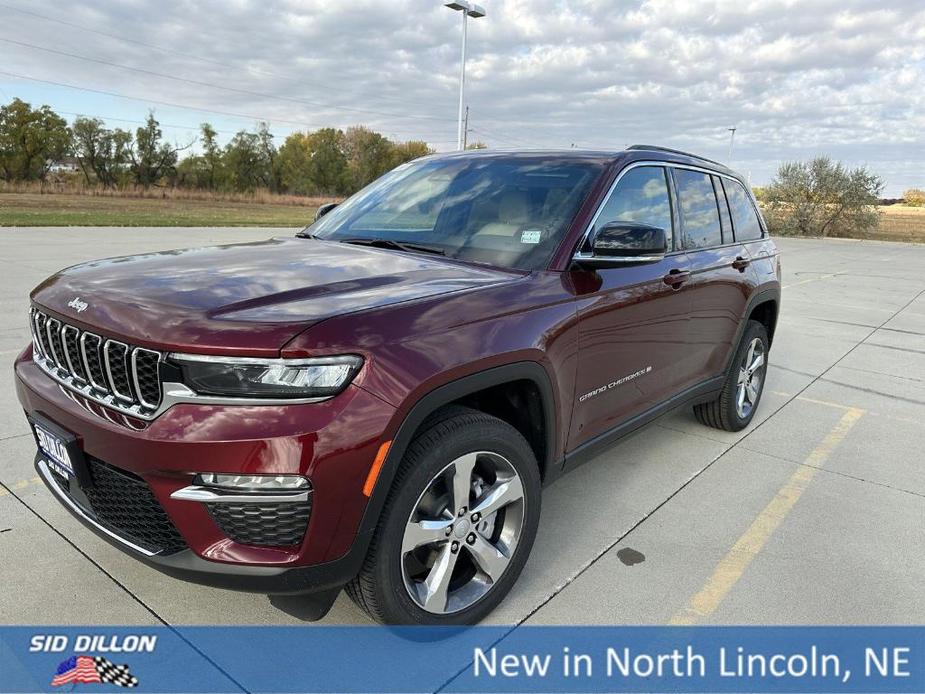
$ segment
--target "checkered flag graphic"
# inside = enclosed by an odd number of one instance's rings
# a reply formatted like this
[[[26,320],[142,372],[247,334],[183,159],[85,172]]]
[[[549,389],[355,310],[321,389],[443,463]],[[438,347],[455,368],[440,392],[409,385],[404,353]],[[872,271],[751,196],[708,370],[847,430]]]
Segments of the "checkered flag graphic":
[[[139,683],[138,679],[132,675],[127,665],[118,665],[114,664],[105,658],[97,656],[94,659],[95,666],[102,682],[116,685],[122,687],[136,687]]]

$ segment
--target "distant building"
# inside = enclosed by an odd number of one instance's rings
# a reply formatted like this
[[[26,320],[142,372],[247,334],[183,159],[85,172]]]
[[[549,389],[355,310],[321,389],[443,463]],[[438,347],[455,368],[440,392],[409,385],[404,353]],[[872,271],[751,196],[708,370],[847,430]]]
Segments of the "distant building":
[[[81,171],[78,159],[75,157],[66,157],[52,163],[48,169],[50,173],[72,173]]]

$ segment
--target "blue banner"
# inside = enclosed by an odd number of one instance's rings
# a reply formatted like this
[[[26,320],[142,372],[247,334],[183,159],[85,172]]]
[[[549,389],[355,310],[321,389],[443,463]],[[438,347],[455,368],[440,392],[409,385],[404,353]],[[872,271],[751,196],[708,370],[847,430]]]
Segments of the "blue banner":
[[[925,692],[925,627],[479,627],[460,629],[355,627],[0,627],[0,694],[60,691],[218,692],[358,692],[578,692],[755,692],[761,693],[846,692]]]

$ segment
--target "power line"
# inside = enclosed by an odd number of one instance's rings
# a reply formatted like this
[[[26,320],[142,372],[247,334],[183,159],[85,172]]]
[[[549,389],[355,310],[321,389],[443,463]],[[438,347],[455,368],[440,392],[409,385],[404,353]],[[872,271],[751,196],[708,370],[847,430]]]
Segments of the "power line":
[[[0,36],[0,41],[14,45],[80,60],[131,71],[156,77],[203,87],[207,87],[250,96],[303,104],[330,110],[343,111],[383,116],[400,119],[412,119],[435,120],[444,122],[450,120],[442,117],[410,114],[405,115],[366,109],[347,107],[333,107],[327,103],[293,97],[288,97],[221,85],[213,83],[185,78],[90,57],[12,39]]]
[[[313,131],[319,127],[305,122],[282,118],[268,118],[260,116],[192,106],[173,102],[127,95],[111,91],[76,85],[19,74],[0,69],[0,74],[15,78],[61,87],[150,104],[154,104],[202,113],[208,113],[258,122],[260,121],[282,123],[298,126]],[[392,132],[397,133],[401,131],[388,129]]]
[[[53,108],[56,113],[75,117],[94,118],[106,122],[112,121],[143,125],[147,121],[117,117],[74,112]],[[184,129],[200,131],[202,126],[183,125],[158,122],[159,125],[164,128]],[[236,135],[239,131],[234,131],[218,129],[213,129],[216,133],[230,135]],[[434,144],[450,144],[455,143],[455,140],[445,140],[441,141],[431,140],[427,141]]]
[[[177,51],[173,49],[107,32],[101,31],[94,28],[9,5],[0,2],[0,7],[46,21],[59,24],[127,43],[144,47],[175,56],[240,71],[240,66],[194,54]],[[251,68],[252,71],[272,77],[282,77],[293,82],[319,88],[329,92],[349,93],[348,91],[328,84],[306,80],[300,76],[269,71],[259,68]],[[433,105],[419,102],[412,102],[400,97],[393,97],[386,95],[372,95],[364,94],[364,98],[369,98],[380,101],[392,101],[407,105],[427,108]]]

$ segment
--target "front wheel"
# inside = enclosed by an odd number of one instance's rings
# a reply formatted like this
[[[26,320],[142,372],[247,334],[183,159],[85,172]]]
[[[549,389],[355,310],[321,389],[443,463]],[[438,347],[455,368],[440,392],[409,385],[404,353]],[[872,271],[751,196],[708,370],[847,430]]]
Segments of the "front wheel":
[[[764,324],[749,319],[719,397],[713,401],[695,405],[694,410],[695,415],[702,424],[727,431],[738,431],[744,428],[751,422],[761,397],[766,375],[769,343],[767,331]]]
[[[450,625],[475,623],[487,615],[509,592],[525,564],[536,534],[540,510],[540,476],[534,453],[522,435],[506,422],[475,410],[454,407],[445,417],[433,420],[411,443],[396,476],[383,515],[360,573],[347,587],[348,595],[375,620],[390,624]]]

